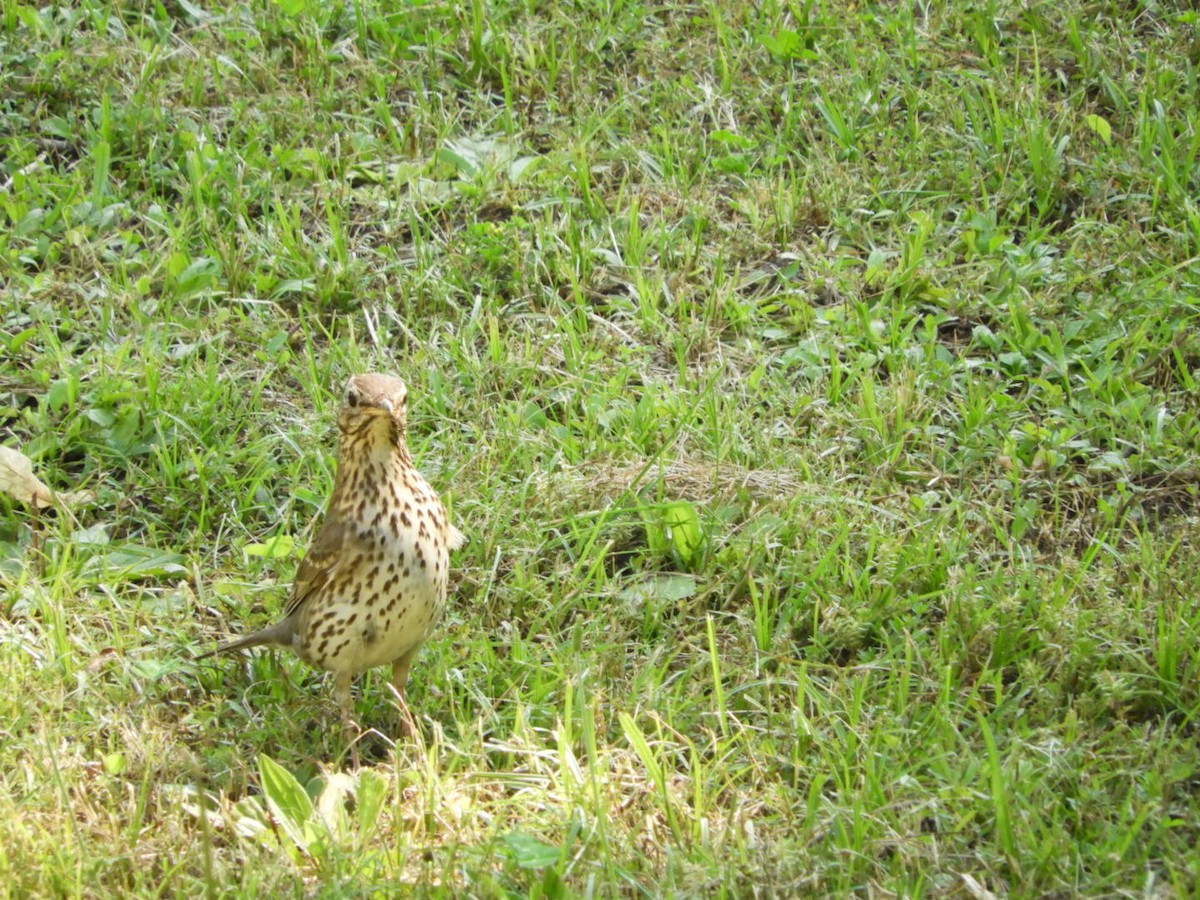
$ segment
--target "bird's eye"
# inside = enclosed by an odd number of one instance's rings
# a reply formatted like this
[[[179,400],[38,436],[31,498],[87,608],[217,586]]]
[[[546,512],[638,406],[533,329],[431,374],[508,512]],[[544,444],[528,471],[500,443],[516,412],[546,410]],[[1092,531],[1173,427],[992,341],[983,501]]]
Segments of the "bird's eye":
[[[357,394],[352,391],[347,393],[346,400],[346,404],[351,407],[357,407],[358,403],[358,398]]]

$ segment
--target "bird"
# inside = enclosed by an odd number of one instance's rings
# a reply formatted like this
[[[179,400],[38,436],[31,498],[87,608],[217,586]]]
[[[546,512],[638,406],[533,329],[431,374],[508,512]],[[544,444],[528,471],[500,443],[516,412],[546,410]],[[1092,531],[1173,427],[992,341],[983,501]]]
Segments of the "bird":
[[[196,659],[268,644],[289,649],[309,664],[333,674],[335,696],[356,762],[355,727],[351,713],[351,685],[354,678],[367,669],[391,663],[391,684],[399,701],[401,730],[407,734],[414,728],[404,696],[412,661],[421,645],[429,638],[444,611],[448,590],[449,553],[465,544],[465,535],[450,523],[446,507],[415,466],[407,444],[407,388],[403,380],[385,373],[354,374],[348,381],[337,419],[339,438],[337,467],[332,491],[319,528],[298,569],[281,619],[273,625],[221,644]]]

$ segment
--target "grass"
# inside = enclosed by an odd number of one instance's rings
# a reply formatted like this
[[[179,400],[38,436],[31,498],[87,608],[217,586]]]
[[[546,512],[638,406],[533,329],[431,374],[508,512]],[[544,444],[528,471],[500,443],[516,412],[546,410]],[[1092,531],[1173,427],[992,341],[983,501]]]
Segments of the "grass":
[[[403,885],[424,896],[1194,896],[1200,889],[1198,781],[1200,373],[1200,17],[1184,3],[1067,0],[1062,3],[483,3],[146,2],[39,6],[2,0],[0,15],[0,401],[5,445],[23,450],[53,488],[93,494],[58,515],[0,500],[0,891],[5,896],[386,896]],[[418,660],[410,690],[422,736],[394,746],[384,678],[361,678],[356,703],[368,766],[352,772],[323,677],[281,653],[195,664],[195,652],[274,617],[332,480],[334,411],[346,375],[370,368],[398,373],[411,384],[413,452],[472,542],[456,556],[451,611]]]

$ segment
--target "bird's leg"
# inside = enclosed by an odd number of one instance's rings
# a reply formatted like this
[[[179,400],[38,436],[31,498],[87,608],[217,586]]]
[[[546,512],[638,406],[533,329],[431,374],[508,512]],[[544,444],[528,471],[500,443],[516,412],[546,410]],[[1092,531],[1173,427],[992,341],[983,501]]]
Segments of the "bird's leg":
[[[360,764],[357,747],[358,733],[358,728],[351,715],[351,687],[352,675],[348,673],[337,673],[335,677],[334,694],[340,709],[342,722],[344,731],[351,755],[351,764],[357,770]]]
[[[396,694],[399,711],[399,731],[406,736],[412,736],[415,731],[415,724],[407,703],[405,693],[405,688],[411,665],[416,652],[416,647],[393,662],[393,673],[391,684]]]

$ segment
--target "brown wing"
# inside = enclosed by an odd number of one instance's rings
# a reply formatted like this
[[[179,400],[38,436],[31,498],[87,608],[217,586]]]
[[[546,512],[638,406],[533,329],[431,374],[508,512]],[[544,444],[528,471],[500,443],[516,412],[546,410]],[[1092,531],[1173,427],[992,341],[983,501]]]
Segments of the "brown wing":
[[[353,555],[353,547],[358,541],[352,529],[333,517],[327,517],[315,537],[295,575],[290,596],[284,611],[285,618],[293,615],[309,597],[320,591],[334,576],[340,566],[346,564]]]

